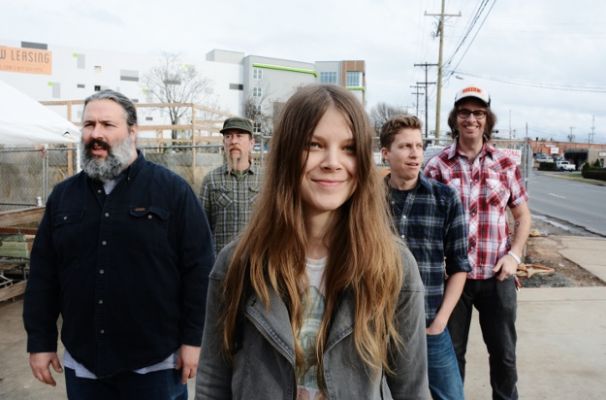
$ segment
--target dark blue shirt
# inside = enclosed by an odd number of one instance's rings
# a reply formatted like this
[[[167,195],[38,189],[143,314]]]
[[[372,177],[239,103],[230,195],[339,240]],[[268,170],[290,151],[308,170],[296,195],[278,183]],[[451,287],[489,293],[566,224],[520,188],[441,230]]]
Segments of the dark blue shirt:
[[[393,219],[394,229],[406,243],[416,259],[425,289],[425,300],[426,322],[428,327],[435,317],[443,299],[445,279],[455,273],[460,272],[467,272],[471,270],[467,256],[467,234],[463,209],[458,195],[454,190],[443,184],[420,175],[417,185],[414,189],[407,191],[400,191],[389,186],[390,174],[384,180],[389,189],[388,199]]]
[[[73,358],[98,376],[103,377],[148,366],[165,359],[183,344],[197,346],[201,344],[208,276],[214,262],[212,235],[205,215],[195,194],[184,180],[165,168],[147,161],[140,155],[124,173],[111,193],[106,195],[101,182],[92,180],[82,172],[57,185],[50,196],[34,242],[30,262],[30,272],[24,302],[24,321],[28,336],[27,352],[55,352],[57,345],[57,317],[62,316],[61,339]]]

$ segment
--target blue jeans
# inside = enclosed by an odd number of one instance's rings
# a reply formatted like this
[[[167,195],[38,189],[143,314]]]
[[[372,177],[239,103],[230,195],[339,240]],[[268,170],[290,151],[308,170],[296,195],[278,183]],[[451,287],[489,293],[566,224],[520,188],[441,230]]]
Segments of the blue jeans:
[[[490,378],[493,399],[504,400],[518,400],[517,383],[516,352],[517,336],[515,326],[517,310],[517,295],[513,276],[503,281],[499,281],[494,278],[483,280],[467,280],[462,294],[449,320],[448,326],[457,357],[463,381],[465,376],[465,358],[473,307],[479,311],[479,321],[483,338],[489,354]]]
[[[448,329],[445,329],[442,333],[435,335],[427,335],[427,350],[429,387],[433,400],[464,400],[463,383],[459,370],[457,360]]]
[[[121,373],[108,378],[90,379],[76,377],[73,369],[65,368],[65,376],[68,400],[118,400],[135,399],[158,400],[188,400],[187,385],[181,384],[181,370],[170,369],[142,374],[131,372]]]

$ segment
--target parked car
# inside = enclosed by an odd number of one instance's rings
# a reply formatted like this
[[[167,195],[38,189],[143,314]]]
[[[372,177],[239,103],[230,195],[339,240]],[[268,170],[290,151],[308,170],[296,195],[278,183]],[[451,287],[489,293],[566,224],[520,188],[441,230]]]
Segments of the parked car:
[[[556,161],[556,169],[560,171],[575,171],[576,169],[575,165],[568,162],[569,161],[563,160],[560,160]]]
[[[537,153],[535,156],[535,160],[539,163],[546,162],[551,163],[553,162],[553,158],[547,156],[546,154],[542,153]]]

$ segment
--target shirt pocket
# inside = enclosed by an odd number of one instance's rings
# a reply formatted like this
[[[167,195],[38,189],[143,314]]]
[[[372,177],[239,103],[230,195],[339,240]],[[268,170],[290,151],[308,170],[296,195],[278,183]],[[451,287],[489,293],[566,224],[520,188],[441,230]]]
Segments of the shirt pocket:
[[[63,268],[67,268],[76,264],[82,257],[83,252],[85,252],[85,246],[80,245],[83,238],[90,236],[90,232],[87,232],[84,226],[84,210],[62,210],[53,215],[51,219],[53,244],[55,252],[58,258],[59,263]]]
[[[218,210],[223,209],[228,207],[232,205],[234,201],[232,194],[230,191],[224,188],[220,188],[212,190],[211,195],[212,202]]]
[[[72,257],[78,254],[78,243],[80,243],[83,237],[88,236],[83,227],[84,210],[66,210],[64,211],[60,211],[53,215],[52,220],[52,232],[53,242],[58,255],[62,257],[68,254],[72,255]]]
[[[130,223],[126,224],[125,228],[130,232],[131,237],[140,237],[143,241],[135,241],[141,243],[153,243],[166,246],[168,242],[168,224],[170,217],[170,211],[162,207],[156,206],[138,206],[136,207],[130,207],[128,212]]]
[[[460,197],[462,192],[461,182],[462,182],[460,178],[455,178],[446,183],[448,186],[455,190],[458,196]]]
[[[505,209],[510,196],[510,192],[508,188],[502,182],[498,177],[490,177],[486,179],[486,184],[485,189],[486,191],[485,196],[488,207],[493,207],[497,208],[501,210]]]
[[[253,205],[257,198],[259,194],[260,190],[259,186],[250,186],[249,188],[249,192],[248,201],[250,205]]]

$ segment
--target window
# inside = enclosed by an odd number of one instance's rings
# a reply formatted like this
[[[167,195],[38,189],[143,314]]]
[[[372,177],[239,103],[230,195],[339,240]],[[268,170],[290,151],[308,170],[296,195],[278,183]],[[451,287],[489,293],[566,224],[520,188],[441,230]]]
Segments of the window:
[[[52,87],[52,97],[55,98],[60,98],[61,96],[61,86],[59,82],[51,82],[50,86]]]
[[[255,121],[253,127],[253,131],[256,132],[261,132],[261,122]]]
[[[85,55],[83,54],[74,53],[74,58],[76,58],[76,65],[78,69],[85,69],[86,61]]]
[[[229,89],[232,90],[238,90],[242,91],[243,89],[243,84],[230,83],[229,85]]]
[[[120,80],[125,81],[129,81],[138,82],[139,80],[139,76],[138,71],[134,70],[121,70],[120,73]]]
[[[258,80],[264,79],[263,78],[263,70],[259,68],[253,68],[253,79]]]
[[[337,82],[337,74],[334,70],[330,72],[320,72],[320,83],[327,84],[336,84]]]
[[[95,73],[101,73],[102,71],[102,67],[98,65],[94,66],[94,69]]]
[[[362,72],[356,71],[348,71],[347,74],[346,86],[351,87],[357,87],[362,86]]]
[[[36,49],[43,50],[48,50],[48,46],[46,43],[42,43],[32,42],[22,41],[21,43],[21,47],[24,48]]]
[[[94,85],[94,91],[99,92],[97,91],[101,91],[101,86],[99,85]]]
[[[77,84],[77,88],[79,89],[83,89],[85,88],[85,84]]]
[[[253,97],[261,97],[262,95],[262,89],[257,87],[253,88],[253,93],[252,91]]]

